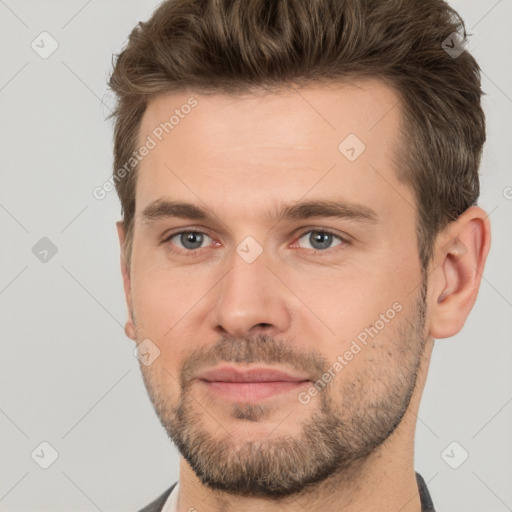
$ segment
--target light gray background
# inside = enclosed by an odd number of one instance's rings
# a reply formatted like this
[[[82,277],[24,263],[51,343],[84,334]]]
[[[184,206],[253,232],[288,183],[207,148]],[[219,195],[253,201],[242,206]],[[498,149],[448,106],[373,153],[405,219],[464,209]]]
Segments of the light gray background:
[[[149,0],[71,1],[0,0],[1,65],[0,70],[1,186],[0,209],[2,260],[0,291],[2,314],[1,401],[0,406],[1,447],[0,511],[137,511],[178,479],[178,454],[162,429],[146,395],[131,341],[124,336],[125,305],[119,268],[119,252],[115,223],[120,217],[120,207],[114,191],[101,201],[95,199],[91,191],[110,177],[112,160],[112,125],[104,120],[113,101],[106,88],[112,53],[119,52],[134,24],[149,17],[158,2]],[[512,32],[512,1],[451,1],[465,19],[471,36],[470,47],[482,67],[488,135],[482,167],[481,205],[490,213],[494,239],[477,303],[462,332],[453,338],[436,342],[428,381],[420,410],[416,440],[416,469],[425,477],[438,511],[477,512],[500,512],[512,509],[512,249],[511,238],[512,198],[511,145],[512,121]],[[43,440],[53,445],[60,457],[47,469],[41,469],[30,456]],[[48,59],[42,59],[30,46],[42,31],[50,33],[60,46]],[[46,236],[57,246],[58,252],[44,264],[32,252],[33,245]],[[447,452],[455,462],[465,449],[470,457],[457,469],[451,469],[440,454],[453,440],[459,444]]]

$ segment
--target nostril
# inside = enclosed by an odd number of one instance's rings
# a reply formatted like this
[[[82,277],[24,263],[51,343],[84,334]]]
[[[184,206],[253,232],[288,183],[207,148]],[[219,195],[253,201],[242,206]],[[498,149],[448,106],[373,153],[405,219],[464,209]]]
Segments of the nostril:
[[[265,323],[260,323],[255,326],[256,327],[271,327],[271,324]]]

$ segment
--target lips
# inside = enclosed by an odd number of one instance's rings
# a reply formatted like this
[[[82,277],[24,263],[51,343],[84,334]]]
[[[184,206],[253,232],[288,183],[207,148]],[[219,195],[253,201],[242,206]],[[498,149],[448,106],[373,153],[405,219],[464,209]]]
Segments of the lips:
[[[299,382],[309,380],[308,376],[302,375],[293,375],[283,371],[267,368],[254,368],[246,370],[241,370],[231,367],[220,367],[222,368],[211,369],[200,373],[197,378],[212,382],[235,382],[242,383],[281,382]]]
[[[220,367],[201,372],[197,377],[200,383],[211,393],[225,400],[249,403],[254,403],[268,398],[298,390],[310,382],[309,376],[288,373],[284,371],[262,367],[243,370],[232,367]]]

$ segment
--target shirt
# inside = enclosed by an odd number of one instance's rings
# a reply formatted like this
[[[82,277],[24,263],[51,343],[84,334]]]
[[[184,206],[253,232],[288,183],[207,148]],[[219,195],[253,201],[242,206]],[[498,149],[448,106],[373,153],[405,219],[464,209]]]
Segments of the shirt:
[[[174,484],[168,489],[158,498],[139,512],[177,512],[177,501],[179,490],[179,481]],[[421,512],[435,512],[435,510],[428,489],[424,480],[420,474],[416,472],[416,476],[421,504]]]

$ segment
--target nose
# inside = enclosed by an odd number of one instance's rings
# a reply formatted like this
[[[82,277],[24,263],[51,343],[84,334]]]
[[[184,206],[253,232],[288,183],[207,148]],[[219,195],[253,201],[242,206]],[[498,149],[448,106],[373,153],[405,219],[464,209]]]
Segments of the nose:
[[[220,285],[217,306],[215,311],[217,328],[222,334],[228,333],[232,336],[241,338],[245,336],[261,333],[265,333],[270,335],[284,332],[289,328],[290,320],[289,306],[292,295],[283,283],[277,276],[279,272],[270,268],[269,261],[264,252],[255,260],[250,263],[245,260],[235,251],[230,261],[231,269],[223,279]]]

